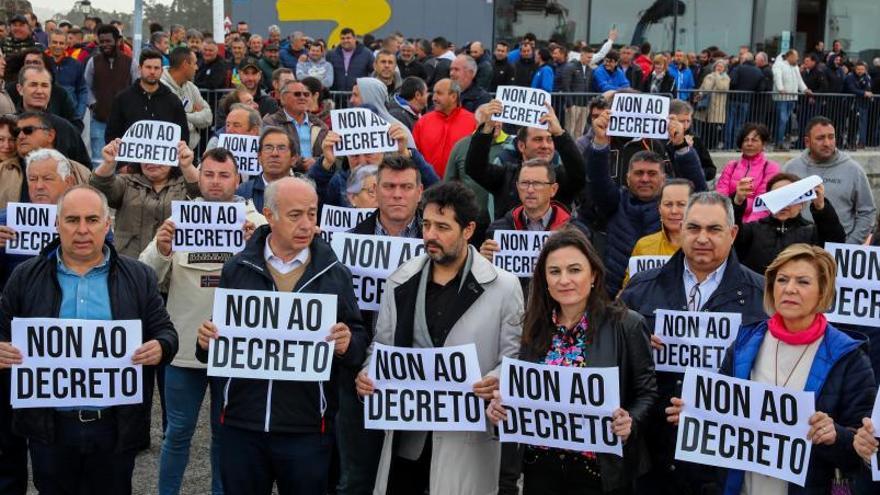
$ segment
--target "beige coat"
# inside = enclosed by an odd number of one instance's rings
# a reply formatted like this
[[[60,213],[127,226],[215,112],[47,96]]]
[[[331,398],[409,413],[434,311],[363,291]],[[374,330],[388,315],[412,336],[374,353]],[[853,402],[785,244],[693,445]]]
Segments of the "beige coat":
[[[726,93],[718,93],[728,91],[730,86],[730,79],[727,73],[719,74],[713,71],[705,77],[702,84],[699,89],[714,92],[708,93],[699,93],[704,98],[710,98],[708,109],[696,111],[695,118],[709,123],[718,124],[722,124],[726,122],[726,105],[728,97]]]
[[[502,356],[517,357],[520,345],[523,296],[518,278],[494,266],[479,254],[475,248],[469,247],[472,275],[483,291],[450,330],[445,342],[446,347],[475,343],[482,376],[498,375]],[[431,495],[489,495],[497,492],[500,461],[500,443],[491,435],[488,424],[486,432],[433,432],[432,438],[431,474],[429,486]],[[418,277],[429,257],[422,255],[404,264],[388,278],[376,326],[375,342],[393,345],[395,330],[399,325],[415,325],[414,333],[422,333],[421,339],[430,342],[426,328],[420,328],[412,322],[398,322],[394,289],[414,277]],[[401,435],[400,444],[409,443],[425,433],[386,431],[373,495],[385,495],[396,435]],[[371,344],[367,357],[368,364],[373,348]]]
[[[0,162],[0,209],[5,209],[9,202],[19,202],[21,199],[21,190],[25,179],[23,171],[24,160],[14,157]],[[69,160],[71,164],[71,173],[74,178],[74,185],[88,184],[91,174],[91,170],[87,167],[73,160]]]
[[[195,356],[197,333],[197,329],[202,322],[211,318],[214,293],[214,289],[218,283],[223,263],[231,257],[232,253],[200,253],[174,252],[169,256],[164,256],[158,251],[155,236],[140,256],[138,260],[156,270],[160,286],[168,286],[168,298],[167,309],[179,337],[179,349],[171,364],[180,367],[205,369],[206,365],[198,361]],[[266,223],[266,219],[256,211],[251,200],[246,200],[245,208],[247,219],[257,227]]]
[[[115,174],[109,177],[92,175],[90,184],[103,192],[107,196],[109,207],[116,209],[114,225],[115,245],[119,253],[136,259],[154,236],[158,228],[171,214],[171,202],[175,200],[184,200],[188,197],[198,197],[200,193],[197,182],[187,183],[182,176],[172,178],[161,191],[156,192],[147,178],[139,174]]]

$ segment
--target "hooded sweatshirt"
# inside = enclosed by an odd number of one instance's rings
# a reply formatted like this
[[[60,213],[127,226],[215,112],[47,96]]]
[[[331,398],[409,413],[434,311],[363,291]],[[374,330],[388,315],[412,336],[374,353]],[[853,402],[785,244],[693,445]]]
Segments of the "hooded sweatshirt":
[[[861,166],[847,154],[839,150],[826,162],[818,163],[812,159],[808,150],[804,150],[801,155],[785,164],[782,171],[795,174],[803,178],[813,175],[821,176],[825,185],[825,196],[833,204],[846,233],[846,243],[862,244],[871,232],[876,212],[873,196],[865,173]],[[814,220],[806,207],[801,214],[809,220]]]

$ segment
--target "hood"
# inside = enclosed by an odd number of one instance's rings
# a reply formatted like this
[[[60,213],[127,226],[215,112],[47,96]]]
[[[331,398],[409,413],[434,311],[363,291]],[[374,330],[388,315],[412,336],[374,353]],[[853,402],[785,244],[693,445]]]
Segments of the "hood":
[[[801,161],[808,166],[823,168],[831,168],[851,160],[851,157],[846,153],[838,149],[832,157],[828,161],[822,162],[816,162],[810,155],[809,150],[804,150],[799,157]]]
[[[171,89],[176,92],[182,91],[182,87],[178,84],[170,74],[169,70],[164,70],[160,79],[160,82],[165,84]]]

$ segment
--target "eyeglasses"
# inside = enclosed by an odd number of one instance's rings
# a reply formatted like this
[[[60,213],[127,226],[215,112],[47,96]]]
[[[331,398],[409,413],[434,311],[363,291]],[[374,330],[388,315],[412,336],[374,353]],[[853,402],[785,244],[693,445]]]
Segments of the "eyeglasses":
[[[303,97],[307,97],[311,96],[312,93],[307,91],[287,91],[286,93],[298,98]]]
[[[50,127],[44,126],[25,126],[23,127],[19,127],[15,129],[14,135],[18,136],[17,135],[21,133],[25,135],[29,135],[33,134],[37,130],[41,130],[48,131]]]
[[[261,150],[270,153],[277,152],[281,153],[286,152],[290,150],[289,146],[285,145],[278,145],[266,144],[262,146]]]
[[[528,190],[529,188],[533,188],[537,191],[542,190],[548,186],[550,186],[554,182],[532,181],[517,181],[516,184],[519,189],[524,190]]]

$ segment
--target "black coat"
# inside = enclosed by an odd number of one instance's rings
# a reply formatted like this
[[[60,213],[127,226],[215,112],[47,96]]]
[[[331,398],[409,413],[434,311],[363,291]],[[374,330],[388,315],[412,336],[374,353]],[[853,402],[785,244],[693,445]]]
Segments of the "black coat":
[[[667,71],[661,81],[659,88],[659,93],[668,94],[675,94],[675,78]],[[632,86],[635,88],[639,88],[643,93],[651,93],[651,86],[654,74],[651,72],[646,79],[637,86]]]
[[[163,366],[171,362],[178,350],[178,337],[158,290],[156,274],[152,269],[133,259],[118,255],[112,245],[106,244],[110,251],[108,285],[111,312],[113,320],[141,320],[143,342],[157,340],[162,348],[162,360],[158,366]],[[60,243],[56,239],[38,255],[19,265],[10,278],[0,303],[0,341],[11,341],[11,320],[17,317],[35,317],[58,318],[63,294],[57,277],[57,249]],[[143,403],[116,407],[117,435],[115,451],[122,452],[146,447],[150,440],[150,413],[152,402],[154,366],[143,366]],[[33,441],[51,444],[55,441],[55,414],[52,408],[15,409],[12,414],[13,431]],[[7,405],[9,400],[9,370],[0,373],[2,401]]]
[[[317,235],[310,245],[310,260],[302,276],[292,291],[320,294],[335,294],[337,298],[337,321],[347,324],[352,334],[348,349],[343,356],[334,356],[330,380],[326,382],[308,382],[221,378],[217,377],[210,379],[220,382],[226,391],[223,408],[224,424],[252,431],[263,432],[267,424],[270,432],[289,433],[319,433],[324,427],[331,431],[338,405],[338,385],[340,365],[359,370],[365,358],[367,338],[353,290],[351,272],[341,264],[328,244]],[[264,250],[270,230],[267,224],[257,229],[243,251],[225,263],[221,273],[219,288],[272,291],[276,290],[274,281],[266,266]],[[207,363],[207,351],[196,346],[196,358]],[[327,403],[323,418],[321,413],[322,394]]]
[[[414,58],[414,59],[408,62],[398,58],[397,64],[402,79],[413,76],[418,77],[424,80],[427,78],[427,73],[423,64]]]
[[[515,64],[514,77],[514,85],[526,87],[531,87],[531,84],[534,73],[539,69],[533,58],[529,59],[520,58]]]
[[[149,93],[142,89],[139,78],[127,89],[120,93],[114,98],[105,133],[105,143],[117,138],[122,138],[129,127],[140,120],[155,120],[178,124],[181,128],[181,140],[188,144],[189,140],[189,129],[185,110],[180,99],[165,84],[159,83],[158,88],[155,92]]]
[[[460,98],[461,106],[472,113],[475,113],[478,107],[491,101],[492,97],[485,89],[478,85],[475,79],[468,88],[460,93]]]
[[[745,62],[736,66],[730,73],[730,90],[758,92],[763,90],[764,80],[764,73],[752,62]]]
[[[514,66],[508,62],[506,57],[502,60],[494,59],[493,74],[492,81],[490,87],[490,91],[495,92],[498,86],[509,85],[513,83],[515,71]]]
[[[225,88],[227,83],[227,77],[229,69],[229,65],[227,61],[218,56],[213,62],[206,62],[202,59],[198,65],[198,69],[194,77],[194,84],[199,88],[213,90]]]

